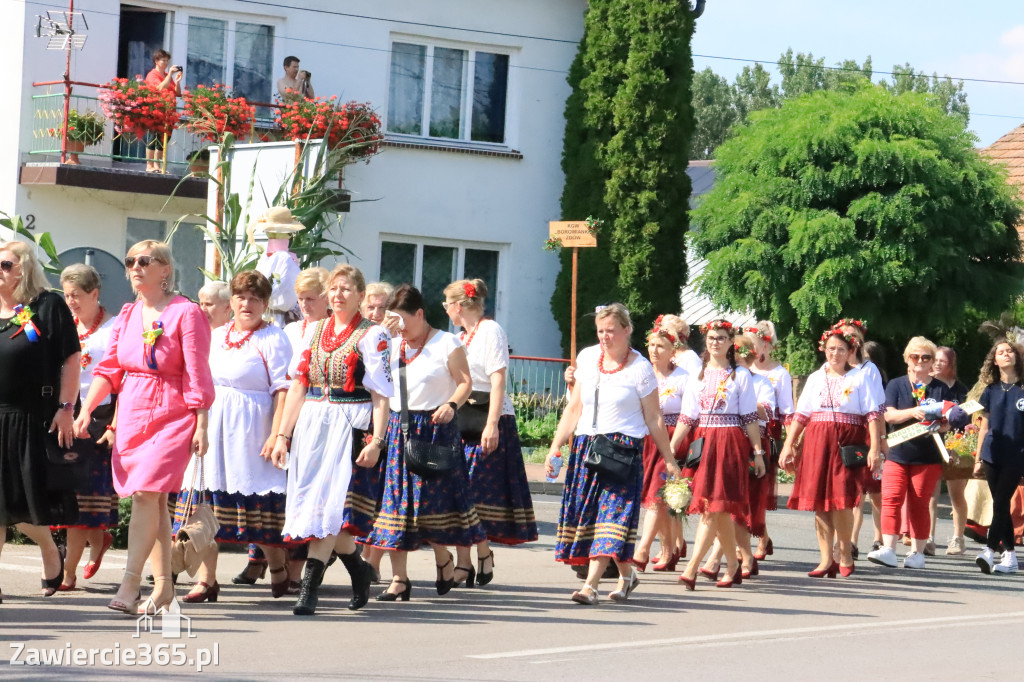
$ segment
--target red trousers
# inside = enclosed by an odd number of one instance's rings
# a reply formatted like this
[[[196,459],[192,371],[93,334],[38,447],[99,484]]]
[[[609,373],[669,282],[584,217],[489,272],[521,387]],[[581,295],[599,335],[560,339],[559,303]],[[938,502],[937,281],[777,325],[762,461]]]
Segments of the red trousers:
[[[941,465],[933,464],[903,465],[890,460],[885,462],[883,471],[881,491],[882,503],[881,518],[882,534],[887,535],[899,535],[901,510],[906,500],[909,519],[910,535],[913,539],[927,539],[930,535],[930,501],[942,472]]]

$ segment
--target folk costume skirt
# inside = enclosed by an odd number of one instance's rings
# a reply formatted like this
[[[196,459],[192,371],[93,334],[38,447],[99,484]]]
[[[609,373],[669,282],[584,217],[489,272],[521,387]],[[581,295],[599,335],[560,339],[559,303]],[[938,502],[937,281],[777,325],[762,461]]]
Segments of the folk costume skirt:
[[[769,438],[762,434],[761,447],[765,452],[766,474],[759,479],[748,473],[748,513],[743,516],[733,516],[734,522],[743,527],[754,537],[763,537],[766,531],[766,509],[769,495],[774,488],[773,481],[769,479],[770,474],[769,459]]]
[[[384,481],[384,474],[387,457],[386,452],[380,452],[377,462],[370,468],[353,465],[350,485],[344,508],[342,529],[354,537],[365,538],[372,532],[380,504]],[[352,446],[352,461],[354,462],[367,442],[372,436],[372,431],[356,430]]]
[[[841,459],[837,437],[845,444],[865,444],[868,438],[866,427],[861,423],[854,423],[850,420],[833,422],[830,412],[813,413],[805,431],[801,458],[798,464],[793,489],[787,504],[788,509],[822,512],[852,509],[860,503],[860,492],[861,470],[846,468]]]
[[[556,561],[572,565],[581,565],[599,557],[610,557],[621,562],[632,562],[640,514],[643,479],[643,469],[638,457],[631,479],[624,483],[605,482],[600,475],[584,466],[583,461],[593,445],[595,436],[576,436],[566,465],[565,480],[555,546]],[[639,449],[643,444],[642,439],[619,434],[608,434],[614,442]]]
[[[453,471],[433,477],[421,477],[406,469],[400,414],[392,410],[388,425],[388,447],[384,486],[381,498],[381,507],[372,531],[364,543],[385,550],[408,551],[419,549],[428,543],[469,547],[485,540],[486,536],[470,497],[465,460],[460,457]],[[409,412],[411,439],[447,444],[462,443],[456,419],[446,424],[434,424],[430,421],[433,410]]]
[[[641,499],[643,508],[652,509],[664,504],[658,499],[658,492],[667,480],[667,471],[664,460],[658,451],[656,446],[650,436],[646,436],[644,440],[642,457],[643,469],[643,481]],[[685,458],[689,443],[684,443],[680,450],[675,453],[680,466]],[[667,424],[668,435],[671,440],[676,428],[675,423]]]
[[[493,452],[484,455],[480,443],[467,442],[464,446],[472,500],[489,541],[505,545],[513,545],[534,541],[539,537],[515,419],[514,415],[501,415],[498,424],[498,446]]]
[[[749,511],[749,467],[751,452],[749,440],[737,417],[737,425],[719,426],[699,426],[694,433],[694,439],[704,437],[704,442],[701,462],[694,475],[692,500],[688,512],[692,514],[717,513],[728,513],[739,518],[745,518]]]
[[[72,490],[53,490],[49,480],[49,466],[44,443],[47,428],[53,417],[5,405],[0,405],[0,530],[11,524],[26,523],[37,525],[75,525],[78,515],[76,496]]]

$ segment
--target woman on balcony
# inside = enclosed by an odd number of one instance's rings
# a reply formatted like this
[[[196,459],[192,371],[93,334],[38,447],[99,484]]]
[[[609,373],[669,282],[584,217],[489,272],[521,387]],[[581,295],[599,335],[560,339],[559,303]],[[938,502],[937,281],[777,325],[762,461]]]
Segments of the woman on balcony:
[[[215,396],[209,361],[211,331],[206,317],[195,303],[174,292],[174,265],[168,244],[147,239],[131,247],[125,260],[126,271],[138,300],[123,307],[114,325],[107,354],[94,370],[94,378],[75,425],[78,437],[86,438],[94,411],[112,391],[118,393],[119,401],[112,464],[115,491],[122,497],[132,497],[127,560],[123,579],[109,608],[131,614],[138,613],[141,572],[151,551],[155,586],[150,599],[155,610],[168,605],[174,598],[171,571],[171,520],[166,507],[168,493],[178,493],[190,456],[206,455],[208,412]]]
[[[488,293],[486,285],[481,279],[454,281],[444,289],[445,299],[443,306],[454,325],[464,328],[460,338],[465,348],[473,381],[473,392],[459,412],[459,425],[465,447],[471,497],[488,539],[477,545],[478,571],[470,569],[465,583],[472,588],[475,578],[481,586],[492,581],[494,561],[489,542],[511,545],[534,541],[538,536],[533,507],[520,444],[512,402],[505,392],[509,353],[507,335],[498,323],[485,317],[485,303]]]
[[[40,547],[43,561],[42,595],[50,596],[58,590],[63,578],[64,552],[54,544],[48,525],[74,524],[78,516],[74,488],[59,481],[47,454],[49,438],[66,447],[73,442],[73,409],[78,396],[81,351],[71,313],[59,296],[49,291],[44,273],[30,246],[22,242],[13,241],[0,244],[0,414],[0,550],[3,545],[7,526],[14,524]]]
[[[576,384],[553,439],[545,464],[548,476],[554,474],[553,459],[560,455],[561,446],[571,441],[572,447],[567,464],[555,548],[556,560],[574,566],[588,566],[588,572],[583,586],[572,594],[572,601],[585,605],[595,605],[599,602],[598,587],[609,561],[614,561],[619,575],[619,585],[609,596],[613,601],[624,602],[640,583],[633,565],[643,483],[642,449],[644,437],[650,434],[670,476],[678,476],[680,471],[672,453],[658,400],[658,382],[650,362],[629,346],[629,339],[633,329],[628,310],[618,302],[597,309],[595,319],[599,344],[582,350],[577,357]],[[595,448],[617,451],[620,457],[632,455],[632,461],[622,477],[587,466],[586,461]]]
[[[288,467],[287,507],[283,532],[285,540],[309,540],[308,556],[298,598],[292,612],[296,615],[313,615],[318,604],[320,583],[334,551],[350,574],[353,594],[347,608],[357,610],[367,603],[373,570],[361,559],[353,537],[361,530],[345,523],[344,512],[354,466],[373,467],[380,456],[386,428],[387,401],[394,389],[388,365],[388,336],[382,328],[361,316],[359,309],[366,285],[360,270],[348,264],[336,267],[330,276],[327,295],[332,315],[308,328],[302,353],[294,359],[290,373],[293,378],[273,453],[274,463]]]
[[[272,465],[271,456],[283,411],[285,395],[288,388],[287,369],[292,356],[290,343],[282,330],[263,321],[271,293],[271,282],[257,271],[243,271],[230,281],[233,321],[213,332],[209,364],[217,394],[209,418],[210,449],[205,457],[193,457],[183,479],[177,502],[173,530],[175,534],[186,520],[190,496],[194,505],[208,499],[221,523],[215,539],[220,543],[256,543],[269,560],[272,596],[277,599],[287,593],[286,554],[281,534],[285,511],[286,473]],[[185,602],[217,601],[220,587],[216,577],[218,553],[216,546],[203,557],[194,588],[181,600]]]
[[[67,527],[67,554],[61,591],[75,590],[77,567],[86,547],[90,548],[90,555],[83,574],[85,579],[91,579],[99,569],[102,559],[114,540],[109,530],[118,527],[118,497],[114,492],[111,471],[111,448],[113,444],[115,400],[108,398],[94,410],[89,432],[93,448],[88,462],[90,466],[76,490],[79,512],[77,523]],[[60,279],[66,302],[74,317],[81,347],[80,398],[85,399],[92,381],[94,368],[105,356],[112,332],[114,319],[99,302],[101,279],[99,273],[89,265],[75,264],[63,269]]]
[[[407,565],[409,552],[429,544],[433,550],[437,572],[435,587],[439,595],[447,594],[457,583],[466,582],[473,571],[470,560],[471,548],[487,539],[469,495],[465,456],[460,456],[462,443],[456,420],[456,411],[472,392],[472,378],[463,345],[453,334],[432,328],[425,318],[423,296],[414,286],[404,284],[396,288],[388,309],[400,316],[401,337],[391,341],[391,373],[398,376],[399,385],[390,405],[387,459],[381,509],[367,544],[388,551],[393,569],[393,580],[387,590],[377,596],[377,601],[409,600],[411,591]],[[441,453],[428,453],[426,459],[444,465],[441,471],[422,476],[408,468],[409,446],[402,433],[407,428],[409,440],[431,443],[442,449]],[[446,547],[456,546],[458,564]]]
[[[170,67],[171,54],[163,49],[158,49],[153,53],[154,67],[147,75],[145,79],[146,84],[172,99],[183,96],[180,85],[183,75],[182,69],[178,66]],[[162,158],[164,151],[164,141],[161,135],[154,133],[148,133],[146,143],[147,172],[162,172]]]

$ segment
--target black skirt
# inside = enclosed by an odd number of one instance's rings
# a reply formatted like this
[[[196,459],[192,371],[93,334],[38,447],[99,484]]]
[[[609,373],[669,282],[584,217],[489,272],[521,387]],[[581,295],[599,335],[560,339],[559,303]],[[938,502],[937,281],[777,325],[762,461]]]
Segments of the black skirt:
[[[47,419],[36,413],[0,405],[0,529],[15,523],[28,523],[36,525],[73,525],[78,520],[78,509],[74,489],[54,484],[59,474],[48,460],[45,443],[48,427]]]

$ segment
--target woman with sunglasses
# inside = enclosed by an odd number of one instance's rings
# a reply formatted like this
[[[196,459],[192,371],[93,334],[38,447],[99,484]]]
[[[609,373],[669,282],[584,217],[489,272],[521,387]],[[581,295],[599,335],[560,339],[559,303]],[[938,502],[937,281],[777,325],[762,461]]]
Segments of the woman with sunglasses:
[[[906,501],[912,550],[904,559],[904,568],[919,569],[925,566],[925,546],[931,536],[930,500],[942,473],[942,456],[933,434],[926,434],[891,447],[882,476],[882,547],[867,554],[867,559],[873,563],[892,568],[898,565],[896,546],[899,538],[901,511]],[[925,419],[923,406],[954,399],[954,395],[947,385],[931,376],[937,346],[924,337],[913,337],[903,351],[908,370],[907,374],[891,380],[886,388],[886,402],[885,421],[894,431]]]
[[[726,589],[742,583],[742,569],[737,557],[737,545],[734,518],[746,518],[749,513],[749,479],[752,474],[759,479],[766,474],[765,455],[757,422],[757,397],[751,373],[737,362],[733,340],[736,328],[729,321],[716,318],[702,327],[707,349],[706,359],[700,372],[690,379],[680,413],[680,422],[672,438],[674,451],[693,430],[692,448],[701,443],[701,459],[693,479],[693,494],[688,513],[701,515],[691,558],[679,581],[689,590],[694,590],[699,566],[717,539],[727,561],[727,574],[716,586]],[[743,557],[750,557],[749,539]]]
[[[853,335],[834,327],[824,332],[818,344],[826,359],[825,365],[808,377],[796,407],[796,413],[780,456],[780,464],[786,471],[797,473],[787,505],[789,509],[815,512],[815,525],[820,554],[820,563],[807,576],[834,578],[838,571],[845,577],[854,573],[852,549],[853,510],[860,502],[860,477],[857,469],[846,466],[841,457],[840,446],[869,444],[866,467],[875,471],[881,464],[878,429],[868,426],[882,417],[873,392],[869,387],[866,375],[850,366],[850,358],[859,341]],[[797,460],[794,447],[805,430],[801,459]],[[838,565],[833,556],[833,540],[838,537],[840,559]]]
[[[63,578],[64,553],[54,542],[48,526],[74,524],[78,514],[75,493],[69,481],[59,481],[48,458],[49,439],[66,448],[73,442],[73,409],[78,396],[81,351],[71,313],[61,297],[49,290],[42,267],[27,244],[15,241],[0,244],[0,424],[0,550],[3,545],[6,526],[14,524],[40,547],[43,561],[42,594],[49,597],[58,590]]]
[[[484,306],[488,292],[486,285],[481,279],[452,281],[444,290],[446,312],[454,324],[465,329],[459,337],[465,348],[473,381],[473,391],[467,405],[459,412],[460,428],[465,447],[470,493],[488,539],[477,545],[478,572],[470,571],[466,586],[472,586],[474,576],[480,585],[487,585],[493,578],[494,559],[489,542],[512,546],[533,541],[539,537],[511,399],[506,394],[506,372],[509,362],[508,341],[504,330],[497,322],[486,318]]]
[[[464,455],[447,460],[454,466],[442,472],[421,476],[407,467],[407,445],[403,430],[403,392],[408,416],[408,439],[440,445],[449,453],[463,448],[455,413],[472,393],[472,377],[463,345],[455,335],[432,327],[425,317],[423,296],[414,286],[404,283],[395,290],[387,309],[400,317],[400,337],[393,338],[390,345],[390,372],[398,384],[391,400],[387,434],[387,458],[380,512],[366,544],[388,551],[393,570],[393,579],[389,587],[375,598],[381,602],[408,601],[412,594],[407,565],[409,552],[429,545],[433,551],[437,573],[435,584],[437,594],[444,595],[457,585],[468,581],[474,570],[470,558],[471,548],[487,539],[471,498]],[[455,546],[458,560],[448,551],[447,546]]]
[[[111,397],[94,410],[90,433],[92,450],[80,483],[76,488],[80,516],[76,523],[66,527],[67,551],[64,580],[59,588],[62,592],[76,589],[78,564],[87,546],[91,552],[83,574],[85,579],[91,579],[98,570],[104,556],[114,539],[110,530],[118,526],[118,498],[114,492],[111,471],[111,448],[113,444],[115,402]],[[94,367],[105,357],[112,331],[114,319],[100,303],[101,277],[94,267],[84,264],[73,264],[63,270],[60,279],[66,302],[74,317],[81,346],[80,398],[85,398],[91,385]]]
[[[161,241],[145,240],[131,247],[125,260],[126,273],[138,300],[123,307],[115,322],[107,354],[94,370],[94,378],[74,427],[79,437],[86,437],[93,412],[112,391],[118,394],[117,428],[112,456],[114,487],[119,496],[133,498],[126,566],[122,581],[108,609],[137,614],[140,608],[162,608],[174,599],[171,571],[171,520],[166,507],[168,493],[178,493],[191,456],[203,457],[208,449],[208,412],[215,395],[209,361],[211,333],[208,320],[197,304],[174,292],[174,267],[169,246]],[[140,603],[140,579],[146,559],[150,556],[154,577],[154,591],[143,607]]]

